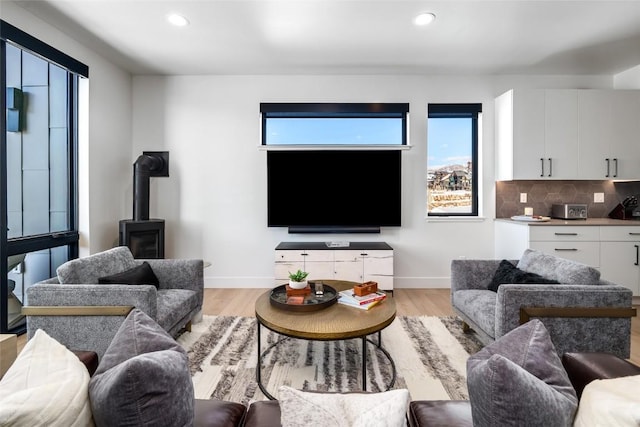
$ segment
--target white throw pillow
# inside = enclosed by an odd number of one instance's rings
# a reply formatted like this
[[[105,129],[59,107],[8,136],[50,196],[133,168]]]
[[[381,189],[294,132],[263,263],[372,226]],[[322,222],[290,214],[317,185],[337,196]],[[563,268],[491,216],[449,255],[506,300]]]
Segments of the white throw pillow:
[[[0,426],[51,426],[55,425],[72,427],[93,426],[88,390],[89,374],[85,366],[76,355],[41,330],[37,330],[0,382]]]
[[[406,426],[406,415],[410,399],[408,390],[404,389],[395,390],[379,393],[351,393],[347,394],[303,392],[283,385],[279,390],[279,400],[281,411],[281,423],[283,427],[305,427],[312,426],[335,427],[397,427]]]
[[[574,427],[594,427],[598,426],[619,427],[635,427],[640,426],[640,390],[640,375],[612,379],[594,380],[586,386],[581,397],[576,417],[574,421]]]

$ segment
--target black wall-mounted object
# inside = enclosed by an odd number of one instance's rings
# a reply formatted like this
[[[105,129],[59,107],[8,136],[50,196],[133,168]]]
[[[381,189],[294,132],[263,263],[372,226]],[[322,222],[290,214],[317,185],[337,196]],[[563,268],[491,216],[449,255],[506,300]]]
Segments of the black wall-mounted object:
[[[23,93],[20,89],[12,87],[6,87],[6,109],[7,107],[6,126],[8,132],[21,132],[23,129],[23,113],[22,115],[23,107]]]
[[[149,220],[150,189],[150,177],[169,177],[169,152],[154,152],[146,151],[133,163],[133,219],[137,221]]]
[[[289,233],[380,233],[380,227],[401,227],[401,150],[304,150],[280,151],[267,151],[267,226],[272,227],[288,227]]]

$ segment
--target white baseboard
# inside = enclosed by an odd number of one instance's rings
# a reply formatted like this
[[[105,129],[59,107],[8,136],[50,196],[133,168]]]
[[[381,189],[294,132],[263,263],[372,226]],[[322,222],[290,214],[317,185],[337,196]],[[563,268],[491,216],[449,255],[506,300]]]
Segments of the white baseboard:
[[[263,288],[268,289],[274,287],[275,281],[274,277],[222,277],[210,276],[204,278],[204,288]],[[394,277],[394,289],[413,289],[436,288],[450,288],[450,277]]]

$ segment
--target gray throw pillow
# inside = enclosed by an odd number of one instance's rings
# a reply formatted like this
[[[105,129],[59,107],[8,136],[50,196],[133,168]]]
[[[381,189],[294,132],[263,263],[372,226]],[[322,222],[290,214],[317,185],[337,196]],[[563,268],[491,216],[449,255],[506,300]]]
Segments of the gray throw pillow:
[[[545,327],[539,320],[533,319],[508,333],[468,359],[467,364],[467,382],[472,412],[474,427],[522,425],[533,426],[571,426],[578,404],[578,399]]]
[[[85,257],[72,260],[65,263],[60,266],[56,270],[59,282],[62,284],[98,284],[99,277],[106,276],[124,271],[132,268],[137,265],[128,247],[124,246],[120,246]]]
[[[555,280],[562,284],[598,285],[600,277],[600,271],[587,265],[573,261],[561,258],[535,250],[527,249],[523,254],[517,265],[518,268],[527,272],[538,274],[549,279]]]
[[[127,317],[113,339],[89,384],[89,392],[94,419],[96,426],[139,426],[146,425],[181,426],[192,425],[194,418],[194,391],[188,367],[188,358],[184,349],[152,319],[140,310],[134,309]]]

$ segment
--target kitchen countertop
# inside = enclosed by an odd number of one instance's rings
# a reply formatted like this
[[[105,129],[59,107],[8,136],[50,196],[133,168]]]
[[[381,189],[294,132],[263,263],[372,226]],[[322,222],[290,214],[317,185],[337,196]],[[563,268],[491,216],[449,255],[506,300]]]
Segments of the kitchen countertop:
[[[607,218],[594,218],[570,220],[554,219],[548,220],[550,221],[540,222],[516,221],[509,218],[496,218],[495,221],[519,224],[530,226],[640,226],[640,220],[623,220]]]

